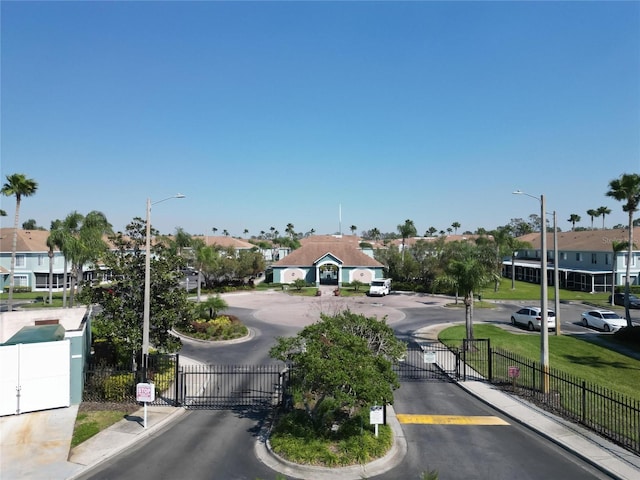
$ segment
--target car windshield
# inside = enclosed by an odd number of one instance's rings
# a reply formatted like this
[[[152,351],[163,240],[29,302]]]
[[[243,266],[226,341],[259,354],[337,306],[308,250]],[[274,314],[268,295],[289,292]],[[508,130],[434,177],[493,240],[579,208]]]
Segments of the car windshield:
[[[606,319],[619,319],[621,318],[618,314],[614,313],[603,313],[602,316]]]

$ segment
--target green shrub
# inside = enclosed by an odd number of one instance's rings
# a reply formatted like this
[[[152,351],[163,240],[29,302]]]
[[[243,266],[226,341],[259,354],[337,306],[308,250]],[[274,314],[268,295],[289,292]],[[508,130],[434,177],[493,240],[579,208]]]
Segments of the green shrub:
[[[103,385],[104,391],[104,399],[108,401],[119,402],[125,401],[131,399],[132,396],[135,397],[135,381],[133,373],[121,373],[109,377],[105,380]]]

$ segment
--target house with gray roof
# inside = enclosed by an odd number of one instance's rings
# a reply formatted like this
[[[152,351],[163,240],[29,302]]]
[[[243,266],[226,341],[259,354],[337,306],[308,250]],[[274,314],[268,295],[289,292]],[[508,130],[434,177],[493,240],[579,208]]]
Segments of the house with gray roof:
[[[351,239],[344,239],[339,236],[326,238],[330,236],[322,236],[315,241],[313,237],[306,238],[301,247],[292,252],[272,265],[274,283],[290,284],[299,279],[304,279],[307,283],[319,286],[323,284],[340,286],[345,283],[350,283],[356,280],[368,285],[374,279],[383,278],[384,266],[370,255],[362,251],[358,246],[358,242]]]

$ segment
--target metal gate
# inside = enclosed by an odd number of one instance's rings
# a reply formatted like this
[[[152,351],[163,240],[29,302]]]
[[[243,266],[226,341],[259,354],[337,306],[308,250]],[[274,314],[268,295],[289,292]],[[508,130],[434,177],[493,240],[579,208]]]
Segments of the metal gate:
[[[403,382],[412,381],[437,380],[453,381],[460,377],[459,370],[459,355],[456,349],[450,349],[439,342],[431,342],[422,341],[408,345],[406,355],[394,364],[394,370],[398,376],[399,381]]]
[[[282,365],[270,364],[266,365],[189,365],[181,366],[179,372],[179,381],[181,388],[181,404],[187,408],[196,409],[227,409],[241,407],[266,408],[280,405],[282,401],[283,384],[286,371]]]

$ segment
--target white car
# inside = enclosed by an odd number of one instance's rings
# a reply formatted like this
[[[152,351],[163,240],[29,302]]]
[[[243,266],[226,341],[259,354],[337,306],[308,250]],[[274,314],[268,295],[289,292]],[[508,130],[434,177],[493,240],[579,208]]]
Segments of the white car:
[[[593,310],[591,311],[583,312],[581,315],[581,321],[583,326],[588,327],[594,327],[605,331],[606,332],[611,332],[616,331],[627,326],[627,321],[616,313],[608,310]]]
[[[540,307],[534,307],[528,306],[520,309],[512,314],[511,319],[511,325],[520,325],[525,326],[528,330],[532,331],[541,329],[541,322],[542,316]],[[547,326],[548,330],[555,330],[556,324],[555,312],[552,310],[547,310]]]

